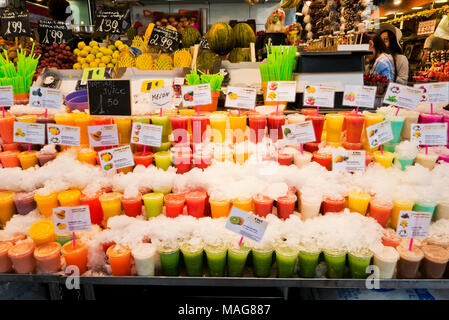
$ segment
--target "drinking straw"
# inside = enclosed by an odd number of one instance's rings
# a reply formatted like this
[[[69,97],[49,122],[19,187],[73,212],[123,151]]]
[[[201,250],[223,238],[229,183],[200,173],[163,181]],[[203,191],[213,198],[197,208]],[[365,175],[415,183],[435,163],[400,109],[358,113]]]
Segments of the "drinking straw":
[[[74,248],[76,245],[76,239],[75,232],[72,232],[73,246]]]
[[[433,114],[433,103],[431,103],[430,106],[430,113]]]
[[[317,104],[316,112],[317,110],[316,114],[319,115],[319,107]]]
[[[162,108],[160,108],[160,116],[162,116]]]
[[[410,240],[409,249],[409,251],[412,251],[413,245],[413,236]]]
[[[240,247],[244,238],[243,236],[242,236],[239,242],[239,247]]]
[[[239,107],[238,109],[238,114],[239,118],[241,114],[241,111]]]
[[[396,112],[395,116],[399,116],[398,115],[400,107],[398,107]]]
[[[279,107],[279,101],[277,101],[276,114],[277,115],[278,115]]]
[[[31,150],[31,144],[28,144],[28,152],[32,151]]]
[[[2,107],[2,115],[4,119],[5,117],[5,109],[3,105]]]
[[[428,152],[428,146],[426,146],[425,149],[425,153],[427,156]]]
[[[300,151],[302,155],[303,153],[303,145],[301,142],[300,147]]]
[[[45,118],[47,118],[47,108],[45,108]]]
[[[357,106],[356,110],[356,114],[358,114],[359,108],[359,106]]]
[[[383,156],[383,148],[381,143],[380,148],[381,153]]]
[[[143,151],[142,155],[145,155],[146,151],[146,145],[144,145]]]

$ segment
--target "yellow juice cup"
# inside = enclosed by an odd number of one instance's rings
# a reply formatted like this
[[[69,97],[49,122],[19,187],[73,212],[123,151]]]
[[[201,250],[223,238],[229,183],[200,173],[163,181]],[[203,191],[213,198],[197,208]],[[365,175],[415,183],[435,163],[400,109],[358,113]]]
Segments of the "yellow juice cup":
[[[56,113],[54,117],[55,122],[60,125],[75,126],[75,122],[74,117],[72,113]]]
[[[132,166],[128,167],[124,167],[119,169],[121,173],[128,174],[126,173],[132,172],[134,167]]]
[[[19,153],[18,156],[22,169],[25,170],[38,164],[37,152],[36,150],[32,150],[30,151],[24,151]]]
[[[35,200],[38,208],[40,212],[44,217],[48,218],[52,216],[53,212],[52,213],[53,208],[57,208],[59,205],[57,195],[57,193],[55,192],[47,195],[42,195],[36,194],[34,197]]]
[[[253,206],[252,197],[240,197],[233,200],[232,203],[233,206],[244,211],[249,212],[253,211]]]
[[[73,114],[74,121],[76,126],[80,127],[80,144],[83,145],[89,145],[88,131],[88,127],[90,124],[91,119],[90,115],[82,112],[81,113],[77,113]]]
[[[216,143],[223,143],[225,140],[225,135],[227,120],[227,116],[221,113],[212,113],[210,116],[210,123],[212,131],[212,141]]]
[[[55,226],[52,220],[40,220],[32,225],[29,230],[29,235],[33,240],[34,241],[36,246],[55,241]]]
[[[114,117],[113,120],[114,124],[116,124],[118,133],[119,140],[119,144],[129,144],[130,142],[131,132],[132,126],[132,122],[130,117]]]
[[[383,121],[385,116],[379,113],[364,113],[365,117],[364,127],[363,130],[362,137],[362,141],[364,149],[368,151],[373,152],[379,149],[379,147],[371,148],[370,148],[367,135],[366,128]]]
[[[57,197],[57,198],[59,202],[60,206],[66,207],[67,206],[77,206],[81,205],[80,199],[81,195],[81,194],[80,190],[75,189],[71,189],[59,193]]]
[[[106,227],[107,223],[107,220],[112,217],[118,215],[122,214],[122,209],[121,200],[122,194],[117,192],[112,192],[110,193],[106,193],[101,195],[99,198],[103,212],[104,218],[104,224]]]
[[[21,116],[17,116],[16,119],[17,122],[34,123],[36,123],[36,115],[23,115]]]
[[[380,164],[385,168],[387,168],[391,166],[394,158],[394,154],[390,152],[384,150],[382,155],[381,151],[376,151],[374,152],[373,153],[374,161]]]
[[[393,207],[391,215],[391,219],[390,223],[392,228],[396,229],[397,227],[400,211],[411,211],[413,208],[415,202],[412,200],[393,200]]]
[[[348,195],[348,206],[351,212],[357,212],[363,215],[366,215],[367,210],[369,203],[371,199],[370,195],[366,193],[358,191],[351,191]]]
[[[326,139],[327,144],[341,144],[341,136],[343,124],[345,118],[344,115],[340,114],[333,113],[331,114],[326,114]]]
[[[97,152],[94,150],[90,148],[84,148],[80,150],[77,156],[77,159],[81,162],[88,163],[86,164],[96,165],[96,160]]]
[[[209,201],[211,209],[211,217],[214,218],[226,217],[229,215],[230,211],[230,201],[228,200],[215,200],[209,199]]]
[[[12,217],[16,212],[13,197],[15,193],[11,191],[2,191],[4,192],[0,192],[0,222],[3,227],[3,229],[6,225],[6,224]]]
[[[230,115],[229,117],[229,121],[230,129],[232,130],[233,140],[234,143],[239,143],[244,141],[245,139],[245,134],[247,127],[247,116],[245,115]]]

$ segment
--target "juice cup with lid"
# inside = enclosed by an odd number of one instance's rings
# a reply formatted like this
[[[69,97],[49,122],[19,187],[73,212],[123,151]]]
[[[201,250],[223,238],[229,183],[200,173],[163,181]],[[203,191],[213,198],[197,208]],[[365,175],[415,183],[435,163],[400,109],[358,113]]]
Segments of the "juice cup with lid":
[[[209,273],[209,276],[214,277],[223,277],[224,275],[226,262],[227,252],[227,246],[223,244],[219,245],[206,245],[204,249],[206,255]]]
[[[311,246],[301,246],[299,252],[298,258],[299,264],[299,273],[300,277],[307,278],[311,278],[315,277],[315,272],[317,264],[318,266],[318,261],[321,251],[319,248]]]
[[[126,197],[122,196],[121,200],[125,215],[132,217],[136,217],[142,214],[142,196],[139,192],[136,196],[132,197]]]
[[[449,250],[433,245],[424,245],[421,249],[424,254],[424,258],[422,261],[422,265],[421,269],[424,278],[431,279],[441,279],[443,276],[446,269],[447,264],[449,260]]]
[[[155,163],[157,167],[165,171],[172,165],[170,153],[169,151],[161,151],[159,152],[154,153]]]
[[[275,249],[276,255],[277,277],[280,278],[289,278],[293,277],[295,269],[299,251],[297,247],[285,244],[278,244]]]
[[[302,220],[305,220],[313,218],[318,216],[320,212],[321,202],[322,204],[322,199],[321,195],[313,194],[307,194],[303,193],[300,197],[300,206],[301,216]]]
[[[4,168],[18,167],[20,166],[20,162],[18,157],[19,151],[15,150],[16,151],[4,151],[0,153],[0,159],[1,163]]]
[[[203,274],[203,255],[204,249],[203,245],[198,246],[194,246],[188,243],[183,243],[180,248],[182,252],[187,276],[194,277],[201,277]]]
[[[16,212],[16,208],[15,207],[13,198],[15,193],[11,191],[3,191],[1,192],[0,193],[0,222],[3,227],[5,227],[7,222],[9,221]]]
[[[186,194],[185,197],[188,215],[195,216],[193,217],[199,218],[204,217],[206,202],[207,197],[207,193],[203,191],[194,191]]]
[[[166,211],[166,216],[169,217],[174,218],[178,216],[183,214],[183,211],[185,203],[185,195],[183,194],[177,194],[171,193],[173,194],[168,194],[164,196],[164,200]]]
[[[212,113],[209,118],[210,120],[210,124],[212,132],[212,141],[215,143],[223,143],[225,140],[225,135],[227,119],[227,116],[223,114],[217,113]]]
[[[39,151],[33,150],[29,151],[24,151],[19,153],[18,156],[19,161],[23,170],[25,170],[38,164],[37,153]]]
[[[243,196],[233,199],[232,203],[233,207],[235,207],[244,211],[249,212],[253,211],[253,201],[251,197]]]
[[[25,215],[32,211],[32,210],[36,209],[36,203],[34,199],[35,192],[21,192],[19,193],[15,193],[13,197],[14,203],[18,214]]]
[[[357,251],[349,251],[348,256],[348,262],[351,278],[359,279],[363,279],[367,277],[367,269],[370,264],[373,253],[369,250],[361,250]]]
[[[33,240],[37,247],[38,246],[46,243],[53,242],[55,239],[55,226],[52,220],[41,220],[36,222],[30,227],[28,234]]]
[[[79,276],[85,273],[87,269],[87,262],[88,250],[87,246],[83,241],[77,240],[74,247],[73,241],[68,242],[61,247],[61,252],[65,259],[67,267],[68,266],[72,265],[77,267],[79,271]]]
[[[283,137],[282,126],[285,125],[285,115],[281,113],[277,114],[275,113],[271,113],[273,114],[268,115],[267,119],[268,127],[268,132],[270,139],[274,142],[284,138]]]
[[[294,194],[290,194],[280,197],[276,200],[277,212],[279,218],[283,220],[285,220],[289,218],[294,212],[295,207],[297,199],[297,196]]]
[[[94,149],[90,148],[83,148],[78,152],[77,159],[81,162],[93,165],[96,165],[96,161],[97,153]]]
[[[267,215],[272,213],[273,205],[274,200],[270,198],[267,196],[260,194],[258,194],[253,197],[254,209],[254,213],[259,216],[262,217],[266,217]]]
[[[164,276],[179,276],[179,263],[180,251],[178,246],[159,246],[158,249],[162,270]]]
[[[131,251],[128,247],[116,244],[111,246],[107,249],[106,254],[109,260],[113,277],[114,276],[130,276],[131,270]]]
[[[122,206],[121,202],[122,194],[117,192],[111,192],[109,193],[105,193],[99,196],[99,198],[103,212],[104,219],[106,223],[108,219],[114,216],[121,215],[122,211]]]
[[[54,119],[56,123],[56,124],[60,125],[75,126],[74,114],[72,113],[57,113],[56,115],[55,113]]]
[[[396,199],[394,200],[393,201],[393,207],[391,215],[391,219],[390,223],[392,228],[396,229],[398,224],[399,216],[400,212],[403,211],[411,211],[413,208],[415,202],[413,200],[407,199]]]
[[[78,206],[81,204],[80,199],[81,195],[81,191],[77,189],[71,189],[59,193],[57,197],[59,202],[60,206],[64,207],[69,206]]]
[[[168,141],[169,129],[170,121],[168,116],[164,115],[160,116],[161,115],[153,115],[151,118],[151,123],[154,125],[158,125],[163,127],[162,136],[162,142],[166,142]]]
[[[384,167],[384,168],[388,168],[392,165],[394,157],[394,154],[390,152],[386,151],[380,152],[382,151],[374,151],[373,153],[374,161],[378,163]]]
[[[400,258],[397,264],[397,278],[402,279],[413,279],[417,278],[417,274],[422,260],[424,258],[424,254],[422,250],[415,246],[414,245],[411,251],[409,249],[402,246],[397,246],[396,249],[400,256]]]
[[[12,265],[11,259],[9,258],[8,253],[9,249],[13,247],[14,245],[12,242],[8,241],[1,241],[0,244],[0,273],[6,273],[10,271],[11,271]]]
[[[138,165],[142,165],[146,167],[150,166],[152,164],[153,158],[153,153],[149,152],[144,152],[146,153],[141,152],[137,152],[133,154],[133,155],[136,167]]]
[[[246,263],[247,258],[250,251],[250,248],[243,245],[239,246],[233,243],[228,245],[228,258],[227,256],[228,276],[231,277],[242,277],[243,273]]]
[[[363,215],[365,215],[367,211],[371,198],[369,194],[363,192],[357,191],[350,191],[348,195],[348,206],[351,212],[357,212]]]
[[[262,142],[263,139],[265,135],[266,120],[266,116],[258,113],[252,113],[248,115],[249,120],[250,136],[250,141],[253,143],[257,143]]]
[[[60,257],[61,245],[57,242],[49,242],[44,244],[37,246],[34,251],[34,257],[37,263],[37,268],[40,272],[47,273],[51,273],[58,272],[61,267],[61,255]]]
[[[344,197],[325,197],[322,203],[322,213],[325,214],[329,212],[339,212],[343,211],[344,207],[345,200]]]
[[[11,247],[8,251],[8,255],[12,262],[15,272],[21,274],[26,274],[31,273],[34,271],[36,263],[33,254],[35,247],[34,241],[29,240],[24,240]]]
[[[132,249],[132,255],[134,259],[136,267],[137,275],[142,276],[154,276],[155,272],[155,268],[156,248],[153,244],[147,243],[140,243]]]
[[[394,274],[395,269],[398,261],[400,257],[396,249],[390,246],[386,246],[379,250],[374,253],[373,261],[374,265],[379,268],[379,279],[392,279]]]
[[[370,201],[369,210],[369,216],[377,220],[379,224],[383,227],[386,227],[389,218],[393,208],[393,202],[383,201],[375,198]]]
[[[53,212],[53,208],[57,208],[59,205],[57,197],[58,194],[55,192],[47,195],[42,195],[38,193],[35,194],[34,198],[36,202],[38,208],[40,212],[44,217],[48,218],[52,216]]]
[[[346,261],[346,257],[347,255],[345,250],[340,249],[324,249],[324,257],[327,268],[327,274],[326,274],[328,278],[343,278],[344,276]]]
[[[161,214],[163,209],[164,198],[164,194],[162,193],[148,193],[142,196],[142,197],[144,204],[146,214],[147,218],[148,219],[152,217],[155,217]]]
[[[8,144],[13,142],[14,122],[17,118],[15,116],[9,113],[5,113],[5,115],[0,117],[0,136],[2,139],[3,143]]]
[[[215,218],[226,217],[229,215],[231,207],[230,204],[230,200],[226,199],[209,199],[210,206],[211,210],[211,214],[212,218]]]
[[[90,215],[91,219],[91,223],[94,224],[101,225],[101,224],[103,220],[103,212],[98,193],[91,195],[89,195],[82,193],[80,199],[82,205],[87,205],[89,208]]]
[[[395,248],[399,245],[400,245],[402,238],[396,235],[396,231],[394,229],[388,228],[386,229],[384,229],[384,233],[382,237],[382,244],[385,246],[389,246]]]

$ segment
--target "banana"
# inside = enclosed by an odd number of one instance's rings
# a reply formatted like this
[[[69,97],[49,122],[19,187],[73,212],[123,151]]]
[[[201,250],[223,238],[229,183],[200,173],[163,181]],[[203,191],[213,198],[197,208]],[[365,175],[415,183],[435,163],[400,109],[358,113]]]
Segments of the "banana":
[[[286,0],[288,1],[284,1],[281,5],[281,8],[290,8],[290,5],[295,1],[293,0]]]

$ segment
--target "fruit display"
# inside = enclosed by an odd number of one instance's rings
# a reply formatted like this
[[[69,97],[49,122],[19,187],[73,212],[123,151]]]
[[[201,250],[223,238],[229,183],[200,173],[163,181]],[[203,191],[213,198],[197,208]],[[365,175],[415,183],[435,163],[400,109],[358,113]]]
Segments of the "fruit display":
[[[246,62],[251,61],[250,53],[248,49],[246,48],[236,48],[232,49],[229,55],[228,59],[231,63]]]
[[[384,95],[387,89],[389,82],[388,78],[385,76],[376,75],[369,73],[365,73],[364,76],[364,85],[369,86],[373,86],[377,87],[377,91],[375,95],[380,96]]]
[[[238,23],[232,28],[235,41],[234,45],[238,48],[248,48],[250,47],[250,43],[255,43],[256,38],[255,35],[254,31],[251,27],[251,26],[246,23]]]
[[[72,69],[77,60],[77,56],[71,52],[71,47],[64,44],[59,45],[55,43],[52,45],[48,46],[40,44],[36,45],[34,50],[37,55],[41,55],[38,66],[36,70],[37,74],[41,73],[41,71],[45,68],[68,69]],[[31,45],[28,46],[31,47]]]
[[[83,69],[88,68],[103,67],[114,68],[118,61],[120,51],[128,49],[126,48],[128,47],[118,40],[113,44],[107,46],[105,45],[101,46],[98,42],[94,41],[90,41],[88,45],[84,42],[79,42],[76,49],[72,52],[77,56],[76,62],[73,66],[73,69]]]
[[[182,37],[182,44],[184,48],[188,48],[192,46],[197,43],[198,40],[201,36],[200,32],[195,28],[191,27],[185,27],[181,33]]]
[[[413,77],[414,81],[422,82],[435,81],[449,81],[449,50],[443,51],[445,50],[439,50],[435,51],[432,51],[429,57],[431,63],[431,67],[424,71],[420,71],[415,73]]]
[[[214,66],[215,61],[220,61],[220,57],[215,53],[209,50],[204,50],[198,55],[197,60],[197,69],[203,71],[213,72]]]
[[[231,26],[226,23],[221,22],[213,25],[210,29],[206,34],[205,37],[208,41],[210,49],[219,55],[224,55],[228,53],[234,48],[235,42],[233,30]]]
[[[174,67],[177,68],[187,68],[191,66],[192,61],[192,57],[189,51],[184,49],[183,50],[179,50],[174,53]]]

